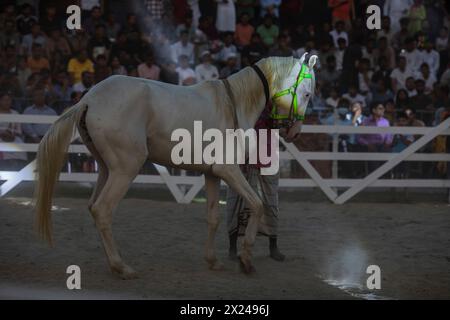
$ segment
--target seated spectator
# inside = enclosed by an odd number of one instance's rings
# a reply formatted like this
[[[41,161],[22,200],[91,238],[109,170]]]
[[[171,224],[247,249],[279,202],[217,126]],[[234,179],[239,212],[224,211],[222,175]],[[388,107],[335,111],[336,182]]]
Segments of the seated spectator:
[[[418,79],[415,81],[417,94],[414,96],[410,98],[410,106],[413,110],[418,111],[416,110],[432,109],[432,100],[430,95],[426,93],[425,81],[421,79]]]
[[[299,48],[294,52],[294,56],[298,58],[301,58],[306,51],[311,57],[311,55],[315,55],[319,56],[319,52],[315,49],[315,42],[313,38],[311,38],[306,41],[304,46]],[[322,65],[321,64],[320,59],[316,62],[315,68],[320,69],[321,69]]]
[[[275,41],[277,38],[279,34],[279,29],[273,22],[272,18],[269,14],[264,16],[263,24],[259,25],[257,28],[257,33],[261,36],[262,42],[267,48],[269,48],[274,45]]]
[[[386,82],[382,79],[378,79],[375,86],[372,90],[371,101],[380,103],[385,104],[387,101],[392,100],[393,102],[394,96],[393,94],[386,85]]]
[[[249,23],[250,17],[248,13],[245,12],[241,14],[239,23],[237,23],[235,32],[234,37],[237,46],[241,48],[250,44],[251,40],[251,37],[255,30],[253,26]]]
[[[430,41],[425,44],[425,48],[421,52],[422,62],[428,64],[428,65],[430,69],[430,73],[436,78],[440,67],[440,57],[439,53],[435,50],[434,51],[433,45]]]
[[[370,61],[367,59],[363,58],[358,61],[357,69],[358,70],[357,75],[359,92],[366,97],[369,92],[370,94],[371,86],[371,79],[373,75],[373,73],[370,69]]]
[[[71,58],[68,63],[67,71],[68,71],[72,78],[74,83],[77,83],[81,81],[81,77],[83,72],[87,71],[93,73],[94,71],[94,66],[92,61],[88,58],[87,52],[86,50],[82,50],[77,53],[75,58]]]
[[[194,24],[193,25],[193,20],[192,13],[188,12],[186,16],[184,17],[184,21],[176,27],[176,28],[175,32],[177,37],[180,38],[182,30],[183,31],[188,33],[188,41],[192,43],[194,43],[196,36],[196,28]]]
[[[87,91],[95,84],[94,79],[94,73],[93,73],[89,71],[85,71],[82,73],[82,77],[80,82],[74,84],[73,89],[75,92],[79,92],[84,93]]]
[[[449,35],[448,28],[444,26],[440,29],[439,34],[440,35],[436,38],[435,43],[436,50],[439,52],[443,52],[443,51],[447,50],[449,42]]]
[[[199,20],[199,30],[200,30],[212,41],[216,40],[220,37],[219,36],[218,32],[213,22],[213,17],[211,16],[201,16]]]
[[[105,25],[97,25],[95,28],[95,33],[88,43],[88,54],[91,59],[95,61],[98,55],[104,55],[108,58],[111,47],[111,43],[108,38],[106,34]]]
[[[450,61],[449,61],[446,68],[442,74],[440,78],[440,84],[444,86],[450,86]]]
[[[196,78],[197,82],[199,82],[209,80],[214,80],[218,79],[219,75],[218,69],[212,63],[211,55],[209,51],[204,51],[201,55],[201,63],[195,67]]]
[[[61,54],[65,61],[67,58],[68,60],[71,55],[71,49],[69,44],[65,37],[63,37],[60,29],[54,29],[49,32],[50,37],[48,38],[47,45],[47,56],[51,59],[57,53]]]
[[[334,55],[336,59],[336,66],[337,70],[341,71],[343,68],[343,66],[344,56],[347,49],[347,42],[343,37],[339,37],[337,41],[337,48],[334,52]]]
[[[406,115],[407,121],[407,125],[409,126],[420,127],[424,127],[425,125],[425,123],[423,121],[416,118],[416,114],[413,108],[406,108],[404,112],[405,117]],[[415,137],[420,138],[420,134]]]
[[[413,74],[417,72],[420,66],[422,61],[422,57],[421,53],[417,48],[417,41],[413,38],[411,37],[406,40],[406,50],[402,50],[402,54],[406,59],[406,68],[410,70],[409,71],[413,73]]]
[[[31,115],[57,115],[53,109],[46,105],[46,101],[45,94],[43,90],[35,90],[33,94],[33,105],[32,105],[25,109],[24,114]],[[39,143],[42,138],[50,127],[50,124],[23,124],[23,130],[25,134],[25,142],[34,143]]]
[[[413,74],[407,66],[407,61],[405,56],[401,55],[398,58],[398,60],[397,67],[392,71],[390,75],[391,81],[391,86],[392,90],[396,93],[399,89],[405,89],[405,85],[406,81],[407,78],[413,76]]]
[[[386,68],[389,69],[393,69],[395,66],[395,50],[390,46],[386,37],[380,37],[378,41],[378,48],[374,49],[374,53],[373,56],[375,60],[379,60],[383,56],[386,60]]]
[[[48,59],[43,56],[43,50],[42,45],[36,43],[34,44],[33,45],[32,52],[31,56],[28,57],[27,64],[28,68],[30,69],[32,73],[38,73],[43,69],[50,69],[50,65]]]
[[[400,25],[401,27],[399,31],[395,33],[393,38],[392,41],[393,48],[396,50],[400,50],[405,47],[407,39],[411,36],[410,35],[408,29],[409,19],[405,17],[404,17],[400,19]]]
[[[384,117],[388,120],[390,125],[394,125],[397,120],[397,114],[394,101],[393,99],[390,99],[383,103],[385,106],[385,110]]]
[[[278,38],[276,46],[272,47],[272,48],[269,52],[269,56],[289,57],[294,55],[294,53],[293,49],[289,46],[288,37],[285,35],[280,35]]]
[[[171,51],[172,61],[177,64],[179,63],[178,58],[178,57],[182,55],[186,55],[189,60],[189,62],[192,66],[194,63],[194,48],[193,44],[189,42],[189,36],[188,32],[185,30],[180,32],[180,37],[178,42],[174,43],[171,47]]]
[[[28,78],[30,77],[32,73],[30,68],[28,66],[27,61],[24,56],[19,56],[17,62],[17,67],[16,69],[17,77],[21,91],[22,94],[25,94],[26,90],[26,86]]]
[[[329,33],[333,40],[333,44],[335,48],[338,48],[338,40],[339,38],[343,38],[347,44],[349,40],[347,32],[345,30],[345,23],[342,21],[337,21],[335,24],[335,28]]]
[[[124,66],[122,65],[121,64],[119,59],[117,56],[113,56],[111,59],[111,70],[113,75],[127,75],[127,72]]]
[[[3,29],[0,33],[0,47],[13,46],[15,49],[17,53],[21,45],[20,39],[21,41],[20,35],[16,30],[14,20],[6,20],[4,23]]]
[[[106,55],[101,54],[97,56],[96,61],[94,68],[94,79],[95,83],[97,83],[111,76],[112,72],[111,68],[112,67],[108,66]]]
[[[223,46],[218,53],[216,58],[219,63],[223,65],[226,63],[227,58],[231,53],[236,55],[237,57],[238,52],[236,47],[233,43],[233,33],[229,32],[224,34],[224,44]]]
[[[89,34],[83,29],[76,29],[73,34],[69,34],[67,38],[72,49],[72,51],[75,55],[82,50],[84,50],[87,48],[89,40],[90,40]]]
[[[411,76],[407,78],[405,82],[405,89],[407,93],[408,97],[411,97],[417,94],[416,87],[415,78],[412,76]]]
[[[381,79],[385,82],[387,87],[390,87],[391,83],[390,79],[390,75],[392,70],[388,68],[387,64],[387,60],[385,56],[380,56],[376,64],[375,72],[374,73],[371,80],[374,84],[375,83],[380,79]]]
[[[242,64],[243,66],[247,66],[251,65],[255,63],[265,56],[266,50],[265,46],[262,42],[261,36],[257,33],[254,33],[251,38],[251,43],[243,48],[241,56],[242,56]]]
[[[391,28],[391,17],[387,16],[383,16],[381,22],[381,31],[380,29],[377,33],[377,38],[379,42],[381,38],[385,38],[387,43],[389,44],[392,43],[394,35],[393,31]]]
[[[184,55],[183,55],[178,58],[179,64],[179,65],[176,69],[176,71],[178,75],[178,84],[184,86],[191,85],[196,83],[196,75],[194,71],[189,65],[189,60],[188,56]]]
[[[146,57],[146,60],[138,66],[137,71],[138,76],[142,78],[159,81],[160,77],[160,68],[156,65],[154,63],[154,56],[152,52],[149,52]],[[177,59],[178,61],[178,56]]]
[[[40,26],[38,23],[34,23],[31,28],[31,33],[28,34],[23,37],[22,42],[22,54],[27,55],[31,54],[32,52],[32,48],[35,43],[40,44],[43,48],[46,44],[46,37],[41,31]]]
[[[398,90],[398,91],[394,101],[395,103],[396,112],[403,111],[407,108],[409,108],[410,104],[408,92],[404,89],[403,89]]]
[[[226,78],[231,75],[238,72],[239,70],[238,66],[237,65],[237,57],[234,53],[230,53],[227,58],[227,62],[225,67],[223,67],[220,71],[219,78],[222,79]]]
[[[317,74],[317,78],[318,80],[321,84],[324,96],[328,96],[329,92],[328,93],[329,88],[336,87],[338,86],[338,84],[341,74],[341,72],[336,69],[336,58],[332,55],[331,55],[327,57],[326,62],[325,68],[324,68]]]
[[[8,152],[0,151],[0,170],[20,170],[25,166],[27,158],[27,154],[23,152]],[[22,136],[22,132],[21,125],[18,123],[0,122],[0,142],[11,143],[23,143]],[[7,92],[0,92],[0,114],[18,114],[18,112],[12,109],[12,98],[11,93]]]
[[[331,107],[334,111],[334,108],[336,108],[339,102],[340,98],[338,94],[337,87],[331,87],[331,89],[328,97],[325,101],[326,106]]]
[[[425,84],[425,93],[429,95],[432,91],[437,81],[436,77],[430,72],[430,69],[427,63],[423,63],[420,67],[420,71],[417,73],[416,78],[419,79],[423,80]]]
[[[91,8],[90,16],[85,19],[83,19],[83,29],[87,31],[88,34],[93,35],[95,32],[96,27],[100,25],[106,26],[106,24],[102,17],[102,12],[100,7],[99,6],[95,6]]]
[[[349,88],[348,92],[343,94],[342,97],[346,99],[352,104],[356,102],[359,102],[362,106],[364,109],[366,106],[366,100],[364,96],[359,93],[356,85],[355,84],[351,84],[349,87]]]
[[[50,94],[54,100],[58,100],[69,101],[72,93],[74,91],[73,88],[70,83],[70,78],[67,72],[63,70],[62,70],[56,74],[53,78],[52,84],[51,87]]]
[[[107,18],[106,25],[106,34],[107,38],[111,41],[113,41],[116,39],[117,35],[121,28],[120,24],[116,21],[116,17],[114,14],[110,13]]]
[[[48,35],[50,35],[53,30],[60,29],[61,27],[61,22],[58,18],[56,8],[54,5],[47,5],[45,9],[45,13],[43,17],[40,19],[40,23],[42,31]]]

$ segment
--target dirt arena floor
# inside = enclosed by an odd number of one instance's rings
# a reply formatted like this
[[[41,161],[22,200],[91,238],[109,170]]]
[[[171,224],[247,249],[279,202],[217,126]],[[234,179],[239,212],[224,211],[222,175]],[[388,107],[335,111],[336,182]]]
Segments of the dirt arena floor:
[[[128,299],[399,299],[450,299],[450,207],[444,202],[424,202],[404,203],[355,201],[339,206],[323,201],[300,199],[296,193],[285,191],[281,194],[280,247],[287,256],[286,261],[279,263],[268,258],[267,238],[258,237],[254,252],[254,262],[257,273],[248,277],[240,272],[237,263],[227,259],[227,241],[224,215],[217,236],[218,255],[226,268],[221,271],[209,271],[203,257],[206,234],[206,209],[200,197],[196,203],[187,205],[177,204],[166,191],[154,192],[146,199],[141,196],[149,191],[139,191],[137,196],[130,193],[121,204],[114,217],[113,229],[124,259],[139,272],[141,278],[134,280],[121,280],[114,277],[109,271],[99,237],[86,207],[89,188],[85,187],[81,192],[68,188],[58,192],[55,198],[54,225],[55,247],[51,248],[37,239],[32,228],[33,219],[28,187],[23,187],[0,199],[0,299],[69,299],[73,298]],[[73,263],[81,267],[82,289],[70,291],[66,287],[66,268]],[[381,269],[381,290],[369,290],[365,287],[367,276],[366,271],[367,265],[378,265]]]

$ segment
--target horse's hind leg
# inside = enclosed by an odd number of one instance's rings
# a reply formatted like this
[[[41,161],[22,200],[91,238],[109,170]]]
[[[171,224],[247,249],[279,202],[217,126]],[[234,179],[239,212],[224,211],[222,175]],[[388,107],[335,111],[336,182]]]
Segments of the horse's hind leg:
[[[219,206],[220,179],[217,177],[209,175],[205,175],[205,182],[207,197],[207,210],[208,232],[208,237],[206,245],[206,254],[205,258],[209,265],[209,268],[213,270],[218,270],[222,269],[222,265],[216,256],[214,244],[215,239],[215,235],[220,222],[219,209],[218,204]]]
[[[127,191],[130,184],[136,175],[122,172],[110,171],[106,182],[97,199],[90,209],[103,243],[104,249],[107,256],[110,267],[112,271],[124,279],[131,279],[136,277],[137,275],[135,271],[124,263],[113,238],[112,231],[112,215],[114,210]]]

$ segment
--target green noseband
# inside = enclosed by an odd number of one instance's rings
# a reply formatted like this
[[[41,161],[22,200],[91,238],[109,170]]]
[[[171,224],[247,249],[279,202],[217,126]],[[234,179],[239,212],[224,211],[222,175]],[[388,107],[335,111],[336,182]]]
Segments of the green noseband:
[[[273,105],[271,113],[271,118],[278,120],[304,120],[304,115],[298,114],[298,105],[297,94],[296,92],[299,85],[303,80],[308,78],[311,79],[313,74],[307,72],[307,67],[305,64],[301,64],[301,69],[298,75],[295,83],[289,88],[278,92],[272,96],[272,105]],[[275,102],[278,98],[289,94],[292,95],[292,99],[289,113],[288,115],[284,114],[278,114],[278,108]]]

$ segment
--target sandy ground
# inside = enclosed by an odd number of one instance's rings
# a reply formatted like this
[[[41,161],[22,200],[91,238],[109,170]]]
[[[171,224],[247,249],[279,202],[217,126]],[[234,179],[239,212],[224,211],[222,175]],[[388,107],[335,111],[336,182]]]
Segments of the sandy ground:
[[[225,263],[224,271],[209,271],[203,258],[204,244],[206,237],[206,222],[205,205],[200,203],[181,205],[169,199],[151,200],[128,198],[122,202],[114,218],[114,233],[125,260],[139,272],[141,278],[134,280],[120,280],[110,274],[97,232],[87,210],[85,197],[55,197],[54,224],[55,248],[49,248],[37,239],[32,228],[32,213],[28,203],[31,198],[14,195],[0,199],[0,298],[68,299],[72,298],[141,299],[321,299],[383,298],[388,299],[425,298],[450,299],[450,207],[444,203],[393,204],[389,203],[354,203],[338,206],[325,202],[309,202],[284,199],[281,204],[280,246],[288,259],[281,263],[269,259],[266,238],[258,237],[254,253],[254,261],[257,273],[251,276],[243,276],[235,262],[228,260],[226,230],[223,218],[217,237],[218,256]],[[73,264],[80,266],[82,271],[82,290],[70,291],[66,289],[66,267]],[[381,268],[381,290],[356,289],[357,285],[365,286],[367,277],[366,268],[373,263]],[[345,283],[357,283],[345,289]]]

